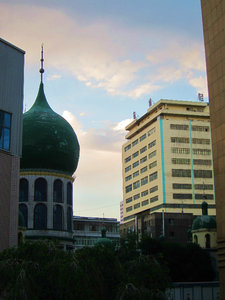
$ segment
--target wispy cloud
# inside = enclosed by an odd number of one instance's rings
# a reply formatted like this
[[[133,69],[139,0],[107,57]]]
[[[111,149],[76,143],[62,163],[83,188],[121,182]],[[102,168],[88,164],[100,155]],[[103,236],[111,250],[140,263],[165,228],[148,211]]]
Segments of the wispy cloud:
[[[60,79],[62,76],[58,74],[53,74],[49,76],[47,76],[47,79],[48,81]]]
[[[201,45],[193,41],[188,37],[181,36],[173,32],[142,28],[127,28],[121,24],[119,25],[109,21],[98,21],[86,24],[80,21],[80,16],[72,18],[62,11],[41,6],[21,5],[15,4],[11,5],[1,4],[0,35],[26,50],[26,60],[29,65],[37,64],[41,41],[45,44],[46,59],[49,67],[71,74],[91,88],[100,88],[113,95],[121,95],[133,98],[139,98],[144,95],[149,94],[179,80],[183,79],[197,90],[206,85],[204,55]],[[58,75],[49,75],[49,80],[57,79]]]
[[[75,195],[77,199],[75,207],[75,213],[85,207],[87,194],[92,195],[95,189],[95,197],[98,196],[98,203],[102,203],[102,207],[113,203],[117,203],[117,208],[119,211],[119,203],[122,199],[122,174],[121,151],[122,144],[124,143],[125,131],[125,126],[131,121],[130,119],[124,120],[118,123],[105,122],[103,127],[97,130],[95,129],[84,130],[82,125],[72,113],[68,111],[64,111],[63,116],[71,125],[76,133],[80,144],[80,158],[78,168],[76,172]],[[108,200],[105,196],[110,192],[110,197]],[[96,208],[94,201],[93,203],[93,209]],[[120,215],[118,211],[116,215]],[[89,208],[92,207],[89,203]]]

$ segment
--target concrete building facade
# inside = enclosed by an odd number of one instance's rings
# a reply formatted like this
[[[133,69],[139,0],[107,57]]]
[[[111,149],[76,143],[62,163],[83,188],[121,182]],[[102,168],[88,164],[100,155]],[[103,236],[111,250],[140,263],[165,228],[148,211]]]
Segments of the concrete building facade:
[[[210,112],[212,135],[212,141],[214,165],[215,181],[215,189],[217,200],[217,235],[218,253],[221,293],[221,299],[225,299],[225,197],[224,199],[225,191],[225,140],[225,122],[224,118],[225,112],[225,0],[201,0],[202,9],[202,13],[204,37],[206,57],[206,62],[208,82],[208,86],[210,105]]]
[[[20,158],[22,150],[22,122],[23,100],[24,59],[24,51],[9,43],[0,38],[0,122],[0,200],[0,251],[6,248],[17,245],[18,212],[18,201],[19,179],[19,170]]]
[[[167,100],[161,100],[148,109],[147,113],[138,119],[133,120],[125,129],[129,131],[126,136],[127,142],[123,145],[122,150],[123,186],[123,211],[124,223],[134,220],[141,213],[147,210],[150,214],[154,212],[175,213],[190,213],[196,216],[201,214],[201,204],[203,199],[208,203],[209,215],[215,215],[215,204],[211,136],[209,112],[209,107],[207,103],[199,102]]]
[[[119,244],[120,235],[119,230],[119,221],[116,220],[118,219],[112,218],[106,218],[88,217],[74,216],[73,219],[73,237],[75,246],[75,250],[79,249],[86,246],[90,247],[94,246],[97,241],[101,238],[101,230],[104,228],[106,231],[106,237],[116,244]]]

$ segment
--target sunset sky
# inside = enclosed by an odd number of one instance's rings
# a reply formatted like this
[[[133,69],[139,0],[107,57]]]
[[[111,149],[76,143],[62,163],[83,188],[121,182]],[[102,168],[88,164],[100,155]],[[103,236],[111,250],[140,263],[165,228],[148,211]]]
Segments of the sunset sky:
[[[74,185],[74,214],[82,216],[110,217],[119,218],[119,206],[122,196],[121,146],[125,141],[125,125],[130,122],[134,111],[140,116],[147,112],[149,97],[154,103],[161,99],[189,100],[196,101],[198,93],[203,93],[207,102],[207,91],[200,0],[64,0],[0,0],[0,37],[26,51],[25,58],[24,91],[24,108],[29,109],[35,100],[40,82],[40,47],[44,43],[44,83],[46,96],[51,107],[70,122],[77,134],[80,145],[80,159]]]

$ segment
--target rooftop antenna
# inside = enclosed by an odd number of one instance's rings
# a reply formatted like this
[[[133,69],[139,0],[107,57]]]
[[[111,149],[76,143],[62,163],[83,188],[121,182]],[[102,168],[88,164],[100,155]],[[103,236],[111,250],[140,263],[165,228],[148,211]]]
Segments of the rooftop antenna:
[[[203,93],[198,93],[198,100],[202,102],[204,101],[204,97]]]
[[[152,99],[150,97],[149,102],[149,107],[153,106],[152,105]]]
[[[42,42],[41,49],[41,60],[40,58],[41,63],[41,67],[39,71],[41,74],[41,84],[43,81],[43,75],[44,71],[43,64],[44,60],[43,55],[43,44]]]

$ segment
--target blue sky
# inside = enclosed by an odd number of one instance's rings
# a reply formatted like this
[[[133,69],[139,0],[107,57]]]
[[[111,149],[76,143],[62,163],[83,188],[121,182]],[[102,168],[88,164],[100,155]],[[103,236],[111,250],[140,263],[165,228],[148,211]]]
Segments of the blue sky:
[[[40,80],[39,68],[40,64],[40,47],[44,42],[44,77],[45,93],[51,107],[69,121],[77,134],[81,149],[80,158],[74,185],[74,214],[79,215],[114,217],[119,218],[119,204],[122,199],[121,147],[125,140],[125,125],[132,119],[133,110],[140,116],[147,111],[149,98],[156,102],[160,99],[191,100],[196,102],[198,92],[203,93],[207,102],[207,91],[200,0],[181,1],[177,0],[96,0],[46,0],[32,1],[0,0],[0,34],[2,38],[25,50],[24,99],[25,106],[28,110],[35,100]]]

